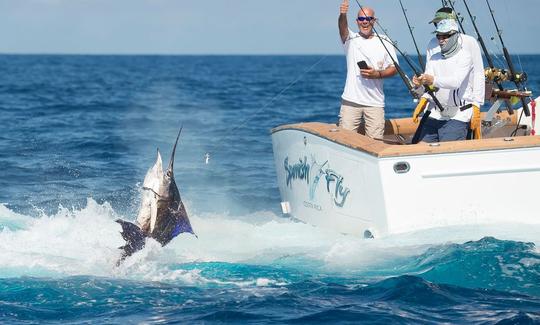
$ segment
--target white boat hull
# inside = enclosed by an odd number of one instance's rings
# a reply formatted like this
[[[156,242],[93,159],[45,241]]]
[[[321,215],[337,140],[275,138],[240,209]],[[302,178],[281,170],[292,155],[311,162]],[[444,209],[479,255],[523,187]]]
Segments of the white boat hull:
[[[348,234],[381,236],[440,226],[508,222],[540,224],[537,187],[540,182],[540,140],[536,137],[524,137],[527,145],[507,139],[473,140],[489,142],[489,146],[482,150],[469,150],[471,141],[463,141],[463,149],[453,150],[450,144],[441,144],[441,148],[425,146],[425,152],[413,153],[396,151],[392,154],[381,154],[397,147],[403,148],[408,146],[385,146],[379,154],[370,152],[368,140],[364,140],[365,151],[347,143],[348,132],[331,125],[318,124],[316,128],[324,130],[316,133],[313,127],[304,127],[300,124],[278,128],[273,131],[272,137],[278,184],[286,213],[302,221]],[[380,146],[378,141],[370,140],[373,147]]]

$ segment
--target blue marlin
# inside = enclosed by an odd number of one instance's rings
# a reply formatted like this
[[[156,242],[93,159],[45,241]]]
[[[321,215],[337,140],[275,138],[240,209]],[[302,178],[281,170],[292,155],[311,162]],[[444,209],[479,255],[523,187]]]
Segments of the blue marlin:
[[[136,223],[133,223],[119,219],[115,221],[122,225],[122,236],[127,244],[118,248],[123,250],[121,258],[118,263],[144,247],[147,237],[153,238],[163,246],[167,245],[172,239],[181,233],[187,232],[195,235],[190,223],[188,215],[181,199],[179,191],[174,178],[174,161],[176,148],[182,129],[180,128],[172,153],[168,167],[166,171],[163,170],[163,165],[161,155],[158,148],[156,163],[148,170],[143,183],[143,189],[141,205],[138,215]]]

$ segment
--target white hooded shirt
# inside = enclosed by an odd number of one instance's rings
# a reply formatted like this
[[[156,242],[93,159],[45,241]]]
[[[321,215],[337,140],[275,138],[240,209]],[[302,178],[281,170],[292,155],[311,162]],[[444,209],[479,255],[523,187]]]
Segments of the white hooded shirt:
[[[469,122],[472,115],[472,109],[466,109],[461,112],[460,108],[470,103],[474,103],[473,90],[474,75],[473,70],[473,59],[467,50],[461,48],[458,53],[449,58],[443,58],[440,50],[437,52],[433,51],[428,53],[426,68],[425,74],[434,76],[434,87],[439,88],[435,95],[444,108],[443,112],[436,106],[430,95],[426,93],[422,96],[429,100],[429,109],[431,109],[431,113],[430,117],[439,120],[447,120],[452,119],[464,122]]]
[[[470,35],[460,34],[460,38],[459,41],[462,47],[462,49],[469,53],[473,62],[473,75],[471,103],[479,107],[483,106],[485,99],[485,82],[484,65],[481,52],[481,49],[476,39]],[[441,50],[436,37],[435,37],[428,43],[427,58],[428,58]],[[469,102],[465,103],[469,105]]]

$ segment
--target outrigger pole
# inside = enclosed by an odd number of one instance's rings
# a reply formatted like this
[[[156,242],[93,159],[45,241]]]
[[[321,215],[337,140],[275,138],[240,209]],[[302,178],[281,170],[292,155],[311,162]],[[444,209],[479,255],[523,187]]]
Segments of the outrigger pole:
[[[409,79],[403,70],[392,56],[386,45],[373,25],[373,30],[391,59],[399,74],[409,90],[414,99],[419,97],[414,91]],[[430,110],[426,110],[424,114],[415,133],[411,142],[413,145],[419,142],[420,133],[431,112]],[[387,34],[389,41],[392,45],[405,59],[407,63],[413,71],[418,78],[421,74],[418,70],[414,65],[409,57],[398,48],[395,42],[391,41]],[[433,100],[435,104],[440,110],[441,112],[444,111],[444,108],[434,93],[434,89],[432,86],[428,86],[424,85],[424,89],[429,95]],[[363,7],[358,0],[355,0],[357,4],[360,8],[364,15],[366,15]],[[376,21],[377,24],[382,28],[380,24]]]
[[[400,5],[405,19],[416,50],[418,57],[418,61],[422,70],[425,70],[425,63],[421,54],[418,47],[413,31],[414,28],[412,27],[411,26],[407,15],[406,10],[403,5],[402,0],[399,0]]]
[[[507,48],[504,43],[502,36],[502,32],[499,28],[494,16],[494,12],[491,7],[489,0],[485,0],[489,9],[494,24],[503,49],[503,54],[507,63],[511,75],[511,79],[515,84],[518,88],[518,90],[522,90],[524,88],[522,82],[523,74],[517,75],[511,58]],[[530,112],[528,106],[528,105],[523,97],[520,97],[523,107],[523,111],[526,116],[530,116]]]

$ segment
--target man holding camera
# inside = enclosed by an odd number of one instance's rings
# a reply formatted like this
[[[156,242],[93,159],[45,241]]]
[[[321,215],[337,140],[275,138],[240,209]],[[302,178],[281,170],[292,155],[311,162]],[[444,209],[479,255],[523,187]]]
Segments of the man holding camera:
[[[392,43],[385,37],[374,33],[373,29],[376,19],[374,9],[363,7],[358,13],[356,21],[360,32],[354,33],[348,28],[347,13],[349,9],[349,0],[344,0],[340,7],[340,15],[338,21],[339,30],[347,61],[347,76],[341,104],[339,126],[348,130],[359,131],[363,119],[365,126],[365,135],[372,138],[383,139],[385,122],[384,113],[384,102],[383,79],[394,76],[397,72],[394,63],[398,60]]]

